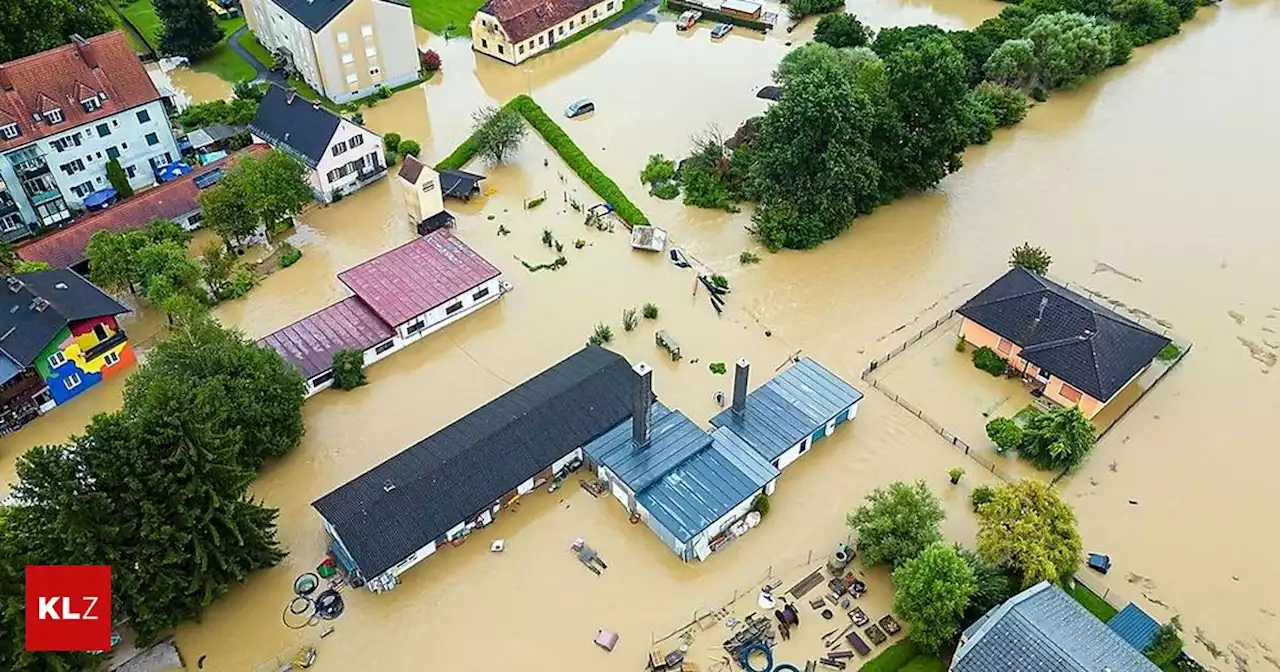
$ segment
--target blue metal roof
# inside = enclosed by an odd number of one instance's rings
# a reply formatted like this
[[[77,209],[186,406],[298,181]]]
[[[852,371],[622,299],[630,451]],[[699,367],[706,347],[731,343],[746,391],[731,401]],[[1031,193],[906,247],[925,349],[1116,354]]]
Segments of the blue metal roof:
[[[682,413],[655,402],[651,408],[650,442],[640,449],[632,441],[631,420],[624,421],[584,447],[585,454],[611,471],[636,494],[637,500],[662,526],[683,542],[687,542],[777,476],[779,472],[729,429],[722,428],[709,435]]]
[[[729,407],[710,420],[713,426],[730,428],[767,460],[774,460],[792,446],[824,425],[841,411],[858,402],[863,396],[859,391],[811,359],[804,358],[747,395],[744,414],[738,415]]]
[[[1140,652],[1145,652],[1155,638],[1160,625],[1156,620],[1149,615],[1136,604],[1131,603],[1110,619],[1107,624],[1114,632]]]

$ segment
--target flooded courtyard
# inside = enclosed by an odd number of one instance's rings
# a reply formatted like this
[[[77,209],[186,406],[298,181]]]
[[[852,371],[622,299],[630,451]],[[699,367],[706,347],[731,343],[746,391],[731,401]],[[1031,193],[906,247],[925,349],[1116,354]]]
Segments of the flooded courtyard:
[[[924,477],[948,506],[947,537],[970,543],[974,530],[967,493],[995,477],[973,467],[958,487],[946,482],[948,468],[968,465],[963,455],[892,401],[857,380],[865,365],[964,300],[1004,270],[1008,249],[1027,239],[1054,254],[1053,273],[1160,318],[1197,343],[1193,352],[1124,418],[1062,487],[1077,510],[1086,550],[1109,553],[1116,563],[1104,586],[1163,620],[1179,613],[1191,654],[1218,670],[1280,668],[1280,586],[1266,578],[1280,542],[1273,533],[1280,493],[1263,479],[1280,468],[1270,429],[1280,396],[1274,368],[1280,342],[1280,231],[1268,220],[1280,207],[1272,158],[1280,149],[1280,90],[1264,85],[1280,55],[1280,10],[1265,0],[1234,0],[1206,10],[1178,36],[1136,53],[1132,63],[1034,109],[1024,123],[965,155],[966,167],[935,190],[889,205],[816,251],[766,255],[760,265],[739,266],[739,252],[758,249],[745,230],[750,215],[695,210],[648,196],[636,177],[648,154],[680,155],[710,123],[727,132],[767,105],[753,96],[788,47],[813,26],[763,39],[737,34],[715,45],[704,28],[678,35],[670,21],[636,20],[515,68],[473,55],[465,41],[421,37],[443,57],[444,73],[362,112],[369,127],[419,140],[429,162],[449,152],[468,133],[472,110],[528,91],[555,117],[568,101],[589,95],[600,112],[562,126],[678,245],[731,281],[729,307],[719,319],[687,271],[628,248],[623,236],[585,228],[565,197],[590,205],[597,200],[534,134],[510,166],[479,168],[493,194],[454,210],[460,237],[505,272],[514,293],[370,368],[367,387],[320,393],[304,407],[308,435],[294,452],[266,469],[252,493],[280,511],[279,538],[291,555],[275,569],[259,572],[178,631],[178,642],[191,669],[254,670],[301,641],[319,646],[318,670],[494,669],[517,663],[528,669],[630,670],[641,666],[651,642],[778,573],[790,578],[847,536],[843,517],[872,487]],[[708,373],[707,363],[748,357],[757,385],[799,349],[866,392],[859,416],[786,472],[763,525],[702,565],[681,565],[649,531],[630,525],[621,506],[573,487],[531,497],[467,544],[438,554],[406,574],[403,586],[384,595],[348,590],[348,609],[323,642],[314,628],[293,632],[281,621],[293,577],[317,565],[325,538],[309,502],[571,353],[600,321],[614,326],[616,351],[654,365],[657,395],[703,425],[731,380]],[[336,204],[308,211],[291,239],[305,256],[215,314],[256,338],[347,295],[335,274],[413,237],[388,179]],[[106,382],[0,442],[0,483],[12,481],[14,458],[30,446],[61,441],[96,413],[118,407],[122,380]],[[972,25],[999,10],[999,3],[961,0],[881,0],[849,6],[871,25]],[[565,244],[568,267],[530,274],[517,261],[548,262],[553,254],[538,241],[545,227]],[[601,578],[583,571],[566,548],[581,535],[610,562]],[[624,333],[620,311],[652,301],[661,307],[659,319]],[[669,330],[684,347],[685,362],[672,364],[652,343],[657,328]],[[126,329],[144,345],[165,322],[142,308]],[[622,634],[612,654],[590,644],[599,627]],[[887,600],[888,577],[871,573],[871,597]],[[548,202],[526,211],[522,201],[543,191]],[[496,537],[508,542],[502,555],[487,552]]]

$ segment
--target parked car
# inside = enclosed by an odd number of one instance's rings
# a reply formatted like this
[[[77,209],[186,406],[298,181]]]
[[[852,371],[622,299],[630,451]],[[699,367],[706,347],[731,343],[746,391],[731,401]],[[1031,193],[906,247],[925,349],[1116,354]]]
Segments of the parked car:
[[[719,23],[711,30],[711,39],[719,39],[725,37],[732,30],[733,26],[725,23]]]
[[[566,107],[565,116],[569,119],[595,112],[595,106],[593,102],[588,99],[581,99],[571,103]]]
[[[691,10],[681,14],[677,21],[676,28],[680,31],[687,30],[695,26],[702,16],[701,11]]]

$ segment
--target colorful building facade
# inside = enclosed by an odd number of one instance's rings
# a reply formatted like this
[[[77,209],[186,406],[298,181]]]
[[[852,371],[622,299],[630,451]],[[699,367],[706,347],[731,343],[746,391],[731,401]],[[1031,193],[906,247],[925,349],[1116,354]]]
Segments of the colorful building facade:
[[[104,316],[72,324],[65,328],[42,350],[35,363],[36,370],[48,386],[55,405],[63,404],[99,382],[135,364],[136,358],[124,332],[114,316]]]

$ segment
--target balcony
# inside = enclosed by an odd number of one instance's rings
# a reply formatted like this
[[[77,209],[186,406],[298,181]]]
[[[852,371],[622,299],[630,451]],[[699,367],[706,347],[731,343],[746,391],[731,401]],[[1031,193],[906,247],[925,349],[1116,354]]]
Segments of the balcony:
[[[31,194],[30,199],[33,207],[56,199],[61,197],[61,193],[55,189],[51,191],[41,191]]]
[[[2,217],[18,210],[18,205],[8,192],[1,187],[0,188],[0,217]]]

